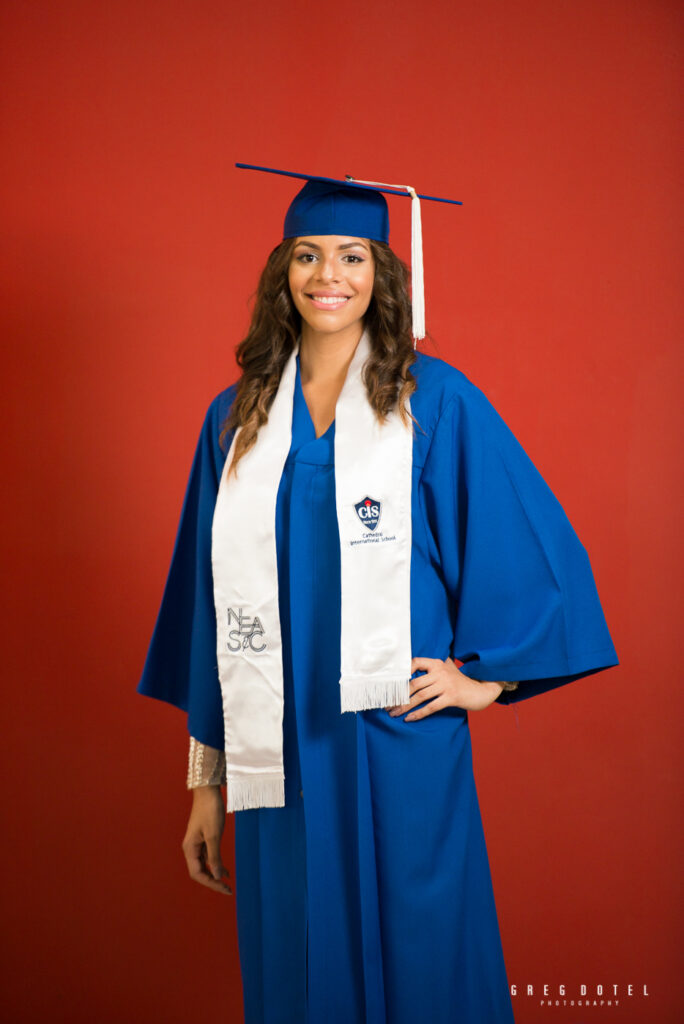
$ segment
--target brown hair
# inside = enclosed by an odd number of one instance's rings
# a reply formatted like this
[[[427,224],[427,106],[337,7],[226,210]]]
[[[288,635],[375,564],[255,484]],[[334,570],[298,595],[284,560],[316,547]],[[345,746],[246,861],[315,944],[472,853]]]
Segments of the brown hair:
[[[286,239],[271,252],[258,284],[255,305],[248,334],[236,347],[236,360],[243,373],[238,381],[236,397],[221,432],[220,443],[224,443],[228,433],[241,426],[230,470],[234,472],[239,461],[255,444],[259,428],[265,423],[285,365],[294,348],[301,329],[301,317],[292,300],[288,280],[288,271],[295,239]],[[408,268],[387,244],[370,240],[375,269],[373,292],[364,322],[369,334],[371,353],[364,369],[364,381],[369,401],[381,423],[398,402],[401,421],[416,420],[404,409],[404,403],[416,389],[416,382],[410,371],[416,358],[411,335],[411,304],[408,291]]]

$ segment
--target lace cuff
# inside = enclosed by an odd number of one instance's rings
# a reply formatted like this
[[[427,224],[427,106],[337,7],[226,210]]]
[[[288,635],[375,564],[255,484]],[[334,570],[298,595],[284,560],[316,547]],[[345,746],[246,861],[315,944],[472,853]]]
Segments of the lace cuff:
[[[189,748],[186,788],[191,789],[209,785],[226,785],[226,766],[225,751],[203,744],[191,736]]]

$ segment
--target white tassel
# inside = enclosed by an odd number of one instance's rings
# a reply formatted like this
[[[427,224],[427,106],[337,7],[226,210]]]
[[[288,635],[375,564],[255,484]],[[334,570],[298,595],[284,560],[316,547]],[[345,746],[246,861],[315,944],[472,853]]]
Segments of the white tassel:
[[[425,308],[424,285],[422,233],[422,227],[420,201],[413,187],[407,186],[407,190],[411,196],[411,261],[412,283],[412,331],[414,339],[414,350],[416,346],[416,341],[425,338]]]
[[[359,711],[381,707],[394,706],[408,703],[410,696],[410,677],[386,680],[347,679],[343,677],[341,681],[341,712],[354,711]]]
[[[226,788],[226,813],[260,807],[285,807],[284,782],[284,776],[279,773],[262,773],[251,775],[237,775],[233,773],[228,773]]]

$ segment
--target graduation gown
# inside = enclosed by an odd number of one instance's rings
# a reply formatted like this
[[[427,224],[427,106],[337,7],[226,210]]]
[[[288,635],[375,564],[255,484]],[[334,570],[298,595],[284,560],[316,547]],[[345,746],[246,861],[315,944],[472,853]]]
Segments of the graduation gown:
[[[283,645],[285,806],[235,812],[238,935],[246,1024],[454,1024],[511,1024],[513,1017],[475,783],[467,710],[452,706],[411,722],[378,709],[349,713],[340,712],[340,567],[334,472],[334,423],[318,440],[302,391],[298,360],[293,409],[292,443],[279,486],[276,515],[279,597]],[[411,591],[412,656],[460,659],[464,673],[478,680],[519,681],[518,689],[502,692],[498,703],[517,702],[618,663],[596,590],[588,556],[555,497],[487,397],[460,372],[441,360],[419,352],[412,371],[419,385],[410,402],[417,423],[413,455]],[[138,691],[186,710],[190,735],[216,748],[224,747],[211,567],[211,523],[225,453],[217,440],[235,394],[234,384],[212,402],[203,426],[188,485],[169,576]]]

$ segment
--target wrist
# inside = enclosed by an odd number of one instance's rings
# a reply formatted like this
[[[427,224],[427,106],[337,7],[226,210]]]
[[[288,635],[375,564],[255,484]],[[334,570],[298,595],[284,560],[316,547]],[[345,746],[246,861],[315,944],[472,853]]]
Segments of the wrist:
[[[492,694],[495,700],[503,692],[504,688],[503,682],[495,681],[481,681],[479,685],[486,688]]]
[[[216,794],[221,798],[221,786],[216,784],[204,784],[193,787],[191,791],[193,795],[193,800],[197,801],[205,799],[215,799]]]

